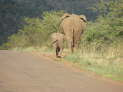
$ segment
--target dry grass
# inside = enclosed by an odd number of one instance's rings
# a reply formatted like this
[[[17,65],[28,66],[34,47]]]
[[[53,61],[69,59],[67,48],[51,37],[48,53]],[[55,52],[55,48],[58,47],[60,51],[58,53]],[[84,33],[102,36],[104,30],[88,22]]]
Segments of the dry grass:
[[[75,63],[78,63],[79,64],[81,68],[86,69],[90,71],[96,72],[97,73],[106,77],[109,77],[115,80],[122,80],[123,82],[123,48],[120,44],[119,47],[108,47],[102,50],[98,51],[97,50],[96,46],[86,47],[83,46],[83,47],[74,53],[72,54],[70,54],[64,57],[65,60]]]

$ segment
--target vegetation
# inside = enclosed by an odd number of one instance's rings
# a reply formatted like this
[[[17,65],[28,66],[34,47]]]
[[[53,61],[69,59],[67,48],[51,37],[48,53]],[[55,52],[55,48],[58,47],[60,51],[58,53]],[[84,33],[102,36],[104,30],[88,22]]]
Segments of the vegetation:
[[[64,10],[66,12],[81,14],[86,14],[89,20],[94,20],[97,14],[97,13],[92,12],[88,7],[92,7],[95,3],[99,2],[99,0],[0,0],[0,45],[8,41],[8,37],[12,35],[13,34],[17,33],[20,28],[22,28],[23,22],[24,22],[23,19],[25,17],[33,18],[37,17],[41,17],[44,15],[42,15],[44,11],[53,11]],[[104,0],[107,1],[109,0]]]
[[[36,47],[41,47],[43,45],[49,45],[47,44],[49,39],[50,34],[57,31],[59,27],[60,18],[63,13],[63,11],[58,11],[60,12],[44,12],[43,15],[43,19],[38,17],[36,18],[24,18],[25,24],[22,29],[19,30],[19,32],[9,37],[9,41],[7,43],[3,44],[3,46],[2,47],[6,49],[9,48],[13,48],[20,47],[20,48],[33,46]]]
[[[78,64],[81,69],[85,69],[89,71],[95,72],[100,75],[104,75],[103,76],[111,78],[115,80],[122,80],[123,82],[123,66],[122,68],[123,63],[120,61],[121,59],[118,60],[118,58],[112,57],[109,55],[106,57],[107,56],[102,56],[96,53],[89,53],[91,54],[87,53],[81,53],[77,52],[77,53],[70,55],[67,56],[63,58],[66,58],[64,59],[70,62],[73,62],[74,64]]]
[[[105,76],[110,77],[116,80],[123,80],[123,61],[122,63],[123,57],[123,46],[122,48],[123,42],[123,11],[123,0],[111,0],[107,2],[104,2],[104,0],[100,0],[100,4],[95,4],[94,8],[88,5],[87,6],[87,7],[83,6],[84,8],[83,7],[84,10],[79,9],[79,6],[77,9],[67,8],[68,7],[62,10],[73,11],[77,11],[78,15],[80,13],[85,13],[91,20],[88,21],[87,28],[82,37],[81,44],[81,48],[73,54],[68,54],[68,55],[64,57],[64,59],[78,64],[81,68],[89,70]],[[12,23],[11,24],[15,24],[17,26],[14,28],[18,29],[16,31],[11,33],[7,32],[0,31],[0,39],[3,39],[6,35],[7,33],[8,40],[7,38],[8,41],[6,42],[2,40],[1,42],[4,43],[0,48],[1,49],[20,48],[35,47],[37,51],[37,48],[45,48],[44,50],[48,52],[52,50],[47,49],[50,45],[49,41],[50,41],[49,37],[51,33],[56,32],[59,30],[60,17],[61,17],[64,12],[65,11],[54,11],[46,12],[40,11],[40,15],[35,12],[33,15],[32,10],[31,10],[29,14],[29,10],[27,14],[31,15],[29,16],[23,16],[20,18],[18,14],[19,20],[13,19],[16,21],[11,21]],[[7,7],[8,12],[7,13],[13,9],[21,9],[19,8],[13,8],[16,7],[16,3],[15,6],[8,9]],[[44,1],[44,3],[48,6],[51,2],[45,3],[49,0],[41,0],[39,1]],[[56,5],[56,10],[60,10],[62,8],[60,5]],[[22,0],[17,0],[17,1],[20,5],[23,1],[24,4],[26,3]],[[93,14],[98,15],[95,17],[93,17],[89,14],[93,11],[92,15]],[[91,12],[85,12],[87,8],[88,7],[88,9],[91,9]],[[7,23],[2,23],[2,29],[4,24],[7,28],[9,27],[5,24]],[[80,0],[76,0],[77,5],[82,4],[78,2]],[[32,0],[27,3],[26,2],[27,6],[28,4],[33,2],[33,0]],[[53,7],[55,3],[52,3],[50,7]],[[95,0],[91,0],[91,1],[95,3],[97,1]],[[11,2],[10,6],[15,3],[16,2]],[[10,19],[7,20],[9,25],[10,23]],[[90,0],[85,0],[87,1],[82,1],[86,3]],[[7,18],[10,18],[10,16],[6,16]],[[9,29],[11,30],[11,25],[10,25]],[[62,2],[64,1],[65,2],[67,0],[62,0]],[[57,0],[53,1],[57,3]],[[72,2],[69,4],[72,5]],[[1,20],[3,19],[0,16]],[[37,6],[37,2],[36,4],[35,6]],[[70,0],[68,0],[69,3]],[[68,5],[67,3],[66,6]],[[32,8],[35,9],[34,7]],[[14,11],[13,14],[14,16]],[[25,13],[20,13],[23,14]]]

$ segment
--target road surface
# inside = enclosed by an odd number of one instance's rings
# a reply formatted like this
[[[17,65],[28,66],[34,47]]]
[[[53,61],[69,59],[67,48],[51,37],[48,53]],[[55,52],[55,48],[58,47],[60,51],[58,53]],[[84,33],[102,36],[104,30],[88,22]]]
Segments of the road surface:
[[[118,84],[107,81],[97,79],[91,78],[93,77],[88,76],[83,72],[76,72],[60,63],[48,60],[43,57],[35,56],[31,54],[23,52],[20,52],[3,50],[1,51],[0,52],[0,92],[123,92],[123,85]]]

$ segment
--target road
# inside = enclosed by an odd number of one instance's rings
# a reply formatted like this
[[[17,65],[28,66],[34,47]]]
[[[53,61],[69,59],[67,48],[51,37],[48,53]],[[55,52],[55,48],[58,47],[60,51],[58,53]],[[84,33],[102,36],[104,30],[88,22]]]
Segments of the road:
[[[85,73],[83,72],[77,72],[67,67],[63,64],[56,62],[55,62],[51,60],[45,59],[45,57],[41,57],[27,53],[23,52],[9,51],[5,50],[1,50],[0,53],[0,92],[123,92],[123,85],[118,84],[114,82],[114,83],[109,81],[101,80],[93,78]]]

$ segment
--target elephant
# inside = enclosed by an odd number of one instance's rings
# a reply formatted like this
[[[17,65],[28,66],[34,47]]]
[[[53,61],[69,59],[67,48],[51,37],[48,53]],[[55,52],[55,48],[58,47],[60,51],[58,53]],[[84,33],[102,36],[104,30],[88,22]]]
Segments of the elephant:
[[[56,52],[56,57],[60,58],[63,50],[64,44],[64,34],[58,33],[59,32],[55,33],[52,33],[51,36],[52,43],[51,43],[54,48],[55,48]]]
[[[65,13],[61,18],[60,29],[61,33],[63,33],[64,34],[66,39],[68,43],[68,47],[71,48],[71,52],[74,52],[74,48],[77,48],[75,49],[79,48],[80,40],[81,40],[81,36],[83,33],[86,27],[86,24],[87,20],[85,15],[81,15],[71,14]]]

